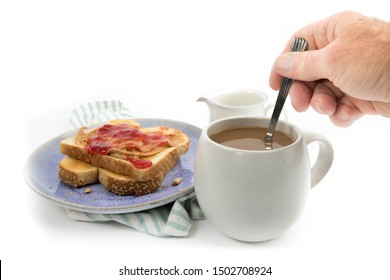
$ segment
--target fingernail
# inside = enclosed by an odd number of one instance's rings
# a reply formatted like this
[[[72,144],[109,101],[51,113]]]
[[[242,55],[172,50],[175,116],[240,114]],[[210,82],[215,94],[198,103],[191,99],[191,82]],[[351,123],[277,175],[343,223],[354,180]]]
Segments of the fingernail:
[[[348,114],[343,110],[341,110],[337,115],[338,119],[342,121],[347,121],[351,119],[349,118],[351,118],[349,114]]]
[[[291,70],[293,61],[293,56],[290,54],[289,54],[285,53],[287,54],[282,54],[277,58],[275,62],[275,66],[278,72],[282,74],[284,73],[288,73]]]
[[[323,110],[320,102],[317,102],[314,106],[315,111],[321,114],[326,114],[324,110]]]

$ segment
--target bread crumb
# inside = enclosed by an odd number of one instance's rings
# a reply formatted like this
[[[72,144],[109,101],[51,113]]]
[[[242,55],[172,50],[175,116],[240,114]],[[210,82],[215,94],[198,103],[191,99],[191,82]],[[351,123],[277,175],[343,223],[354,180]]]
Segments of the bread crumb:
[[[174,179],[172,183],[172,186],[176,186],[180,184],[181,183],[183,179],[180,177],[178,177]]]
[[[88,194],[92,192],[92,189],[90,188],[86,188],[84,191],[85,194]]]

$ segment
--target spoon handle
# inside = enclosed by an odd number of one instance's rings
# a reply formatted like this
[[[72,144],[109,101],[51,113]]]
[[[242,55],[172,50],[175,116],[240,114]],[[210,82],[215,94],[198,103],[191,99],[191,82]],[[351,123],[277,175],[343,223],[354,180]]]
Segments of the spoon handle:
[[[274,132],[286,99],[290,88],[294,81],[294,79],[283,77],[282,80],[281,85],[276,102],[274,109],[267,132],[265,139],[265,143],[271,146],[273,134]],[[297,52],[306,51],[308,48],[308,43],[305,39],[299,38],[295,38],[291,48],[291,52]]]

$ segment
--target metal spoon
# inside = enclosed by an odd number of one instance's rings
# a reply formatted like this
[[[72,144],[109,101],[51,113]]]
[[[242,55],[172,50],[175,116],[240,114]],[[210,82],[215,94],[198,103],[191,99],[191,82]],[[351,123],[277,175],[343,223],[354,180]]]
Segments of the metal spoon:
[[[272,149],[273,136],[280,114],[282,110],[290,88],[294,81],[292,78],[283,77],[282,80],[281,87],[279,91],[277,99],[271,119],[268,128],[266,135],[264,139],[265,146],[267,150]],[[291,48],[291,52],[297,52],[306,51],[308,48],[308,43],[305,39],[299,38],[295,38]]]

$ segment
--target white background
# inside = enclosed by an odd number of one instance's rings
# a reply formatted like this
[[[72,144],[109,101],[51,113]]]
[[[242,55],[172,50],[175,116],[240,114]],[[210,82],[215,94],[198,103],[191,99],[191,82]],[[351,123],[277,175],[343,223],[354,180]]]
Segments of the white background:
[[[296,113],[287,100],[286,105],[291,121],[304,130],[314,130],[328,137],[334,145],[335,157],[333,166],[327,177],[311,192],[308,203],[300,219],[286,234],[270,242],[251,244],[234,241],[220,234],[206,221],[195,222],[188,238],[164,238],[154,237],[117,224],[76,222],[70,219],[63,209],[40,197],[29,188],[23,179],[23,166],[28,156],[41,144],[66,131],[71,110],[84,102],[106,99],[118,99],[131,109],[134,116],[178,119],[201,126],[206,125],[208,117],[207,105],[195,102],[198,96],[214,90],[238,87],[261,89],[268,94],[272,102],[277,94],[268,87],[268,75],[274,60],[294,31],[306,24],[342,10],[349,9],[390,21],[389,12],[384,0],[324,1],[297,0],[293,1],[203,1],[79,1],[0,1],[0,48],[1,136],[0,255],[4,279],[96,279],[126,279],[119,276],[119,269],[125,266],[198,268],[211,269],[215,266],[272,266],[273,272],[271,279],[389,279],[390,225],[389,159],[390,155],[390,119],[368,116],[346,129],[334,127],[327,118],[316,114],[311,109],[306,113]],[[247,276],[242,279],[259,279]],[[230,279],[241,279],[233,275]],[[210,276],[202,279],[219,278]]]

